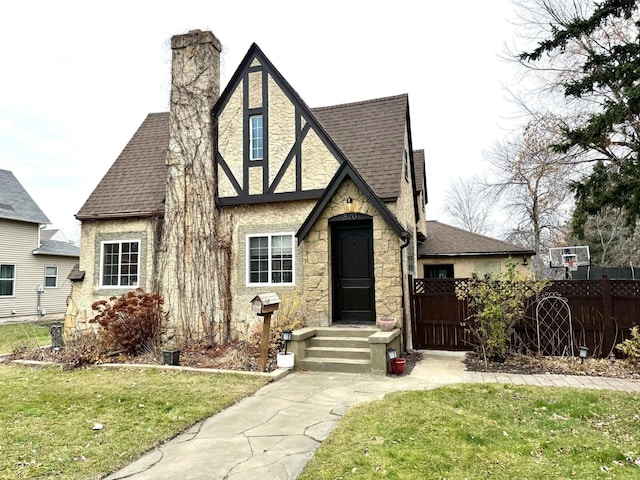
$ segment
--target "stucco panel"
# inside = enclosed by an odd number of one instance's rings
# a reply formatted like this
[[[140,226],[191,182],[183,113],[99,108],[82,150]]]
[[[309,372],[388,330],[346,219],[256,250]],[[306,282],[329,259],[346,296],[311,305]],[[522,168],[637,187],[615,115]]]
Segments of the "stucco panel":
[[[268,80],[269,96],[269,107],[268,111],[269,125],[269,184],[271,184],[275,178],[294,145],[296,139],[295,124],[295,106],[270,76]],[[279,192],[295,191],[295,176],[287,175],[287,178],[283,178],[277,190]],[[295,173],[295,159],[291,164]]]
[[[218,131],[218,144],[219,152],[239,184],[243,184],[243,97],[243,83],[241,80],[238,87],[232,94],[228,102],[220,115]],[[223,181],[226,175],[223,169],[218,166],[219,190],[219,197],[232,197],[237,195],[229,181]]]
[[[302,144],[302,186],[303,190],[319,189],[325,188],[333,177],[340,165],[334,156],[326,147],[314,130],[309,130]]]
[[[256,72],[251,72],[248,74],[249,82],[249,109],[258,108],[262,107],[262,74],[261,70]]]

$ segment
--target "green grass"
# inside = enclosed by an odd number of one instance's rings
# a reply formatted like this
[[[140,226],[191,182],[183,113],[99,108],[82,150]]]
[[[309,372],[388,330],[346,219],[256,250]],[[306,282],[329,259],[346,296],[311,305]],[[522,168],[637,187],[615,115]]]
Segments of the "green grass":
[[[16,347],[28,347],[35,348],[51,344],[51,338],[49,332],[48,326],[40,323],[26,322],[20,323],[0,325],[0,353],[11,353]]]
[[[266,382],[263,378],[244,375],[191,373],[153,369],[137,370],[97,368],[65,371],[58,367],[34,368],[4,364],[0,369],[0,479],[34,478],[81,479],[98,478],[123,466],[157,444],[181,432],[198,421],[223,409],[255,391]],[[103,429],[94,430],[95,424],[103,424]]]
[[[430,391],[416,391],[391,394],[379,401],[355,406],[345,415],[331,435],[316,452],[298,480],[325,479],[497,479],[640,479],[640,394],[561,388],[542,388],[493,384],[451,386]]]

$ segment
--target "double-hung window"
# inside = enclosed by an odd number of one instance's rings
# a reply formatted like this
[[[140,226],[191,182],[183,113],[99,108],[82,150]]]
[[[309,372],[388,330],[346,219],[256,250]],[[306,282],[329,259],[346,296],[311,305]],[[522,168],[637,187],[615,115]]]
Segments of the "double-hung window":
[[[108,287],[128,287],[133,286],[137,287],[139,282],[140,258],[139,251],[140,243],[137,239],[132,241],[108,241],[102,242],[101,263],[101,286]]]
[[[58,266],[45,266],[45,279],[44,286],[47,288],[57,288],[58,284]]]
[[[254,235],[247,237],[247,256],[248,262],[247,273],[247,283],[256,285],[261,284],[293,284],[294,280],[293,234],[287,233],[285,234],[276,234]]]
[[[0,264],[0,296],[13,296],[15,293],[15,277],[16,269],[15,265],[5,264]]]
[[[263,145],[263,115],[253,115],[249,117],[249,126],[250,142],[249,146],[250,150],[250,160],[261,160],[264,158]]]

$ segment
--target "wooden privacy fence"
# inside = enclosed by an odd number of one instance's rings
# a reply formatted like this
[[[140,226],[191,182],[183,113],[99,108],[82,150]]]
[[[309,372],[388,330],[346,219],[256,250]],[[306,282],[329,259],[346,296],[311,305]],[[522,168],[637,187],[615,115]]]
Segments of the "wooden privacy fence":
[[[576,354],[579,346],[588,346],[590,356],[606,357],[611,353],[618,353],[613,347],[630,336],[631,327],[640,323],[640,280],[614,280],[603,278],[596,280],[553,280],[544,292],[554,292],[567,299],[571,314],[574,347],[570,353]],[[469,333],[460,324],[470,313],[466,301],[458,300],[455,294],[455,286],[459,279],[411,279],[411,294],[413,347],[417,349],[458,350],[472,350],[474,342]],[[525,320],[517,325],[512,340],[512,346],[520,350],[548,354],[551,346],[543,343],[538,345],[539,338],[534,303],[528,308]]]

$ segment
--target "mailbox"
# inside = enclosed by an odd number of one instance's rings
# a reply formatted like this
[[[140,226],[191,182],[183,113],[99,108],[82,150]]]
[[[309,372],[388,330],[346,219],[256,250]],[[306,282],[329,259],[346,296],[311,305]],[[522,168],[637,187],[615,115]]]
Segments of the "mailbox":
[[[254,313],[261,315],[269,314],[275,312],[279,307],[280,303],[280,299],[276,293],[268,293],[264,294],[260,294],[253,298],[251,302]]]

